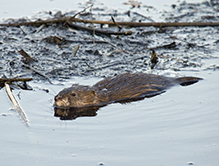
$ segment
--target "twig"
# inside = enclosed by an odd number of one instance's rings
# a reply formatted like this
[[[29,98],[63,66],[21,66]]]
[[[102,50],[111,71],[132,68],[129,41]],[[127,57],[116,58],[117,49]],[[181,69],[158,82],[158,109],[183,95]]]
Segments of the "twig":
[[[85,63],[88,67],[93,68],[85,61],[87,60],[84,60]]]
[[[45,24],[43,24],[37,29],[36,33],[39,33],[44,27],[45,29]]]
[[[64,18],[54,19],[48,20],[32,21],[26,22],[8,23],[4,23],[0,24],[0,26],[12,26],[16,27],[24,25],[27,26],[41,26],[43,24],[51,24],[60,23],[64,23],[70,18],[72,17],[62,17]]]
[[[93,44],[93,40],[68,40],[64,38],[62,38],[58,36],[51,36],[47,37],[41,40],[41,41],[45,41],[44,40],[49,43],[53,44],[57,44],[70,43],[80,43],[84,44],[85,43],[89,44]],[[106,41],[96,40],[95,43],[99,43],[104,44],[105,42],[105,44],[109,42]]]
[[[34,79],[30,78],[0,78],[0,83],[11,82],[17,82],[21,81],[26,82],[27,81],[31,81]]]
[[[91,5],[90,10],[90,17],[92,21],[92,27],[93,31],[92,33],[93,41],[93,46],[95,43],[95,27],[93,21],[92,7]]]
[[[92,66],[92,69],[85,70],[87,71],[85,72],[89,72],[101,70],[107,68],[118,65],[123,65],[131,63],[134,61],[141,59],[146,57],[146,55],[143,55],[143,56],[135,58],[132,59],[126,62],[124,61],[115,61],[111,63],[109,63],[106,65],[101,66],[94,68]],[[123,51],[125,52],[124,49]]]
[[[111,16],[111,18],[114,23],[119,29],[119,31],[123,28],[114,20],[113,16]]]
[[[37,60],[33,58],[22,49],[18,51],[25,59],[25,62],[28,63],[32,61],[38,62],[37,61]]]
[[[91,8],[94,6],[92,5],[90,6],[89,6],[85,8],[81,11],[77,13],[72,17],[70,18],[74,18],[78,15],[84,12],[86,9]]]
[[[142,17],[147,19],[152,22],[156,22],[154,20],[149,17],[148,17],[136,12],[134,12],[132,13]]]
[[[126,52],[122,49],[118,49],[120,50],[114,50],[107,54],[107,57],[110,57],[112,54],[117,53],[117,54],[122,52]]]
[[[47,76],[41,73],[35,69],[30,66],[23,63],[22,65],[26,67],[27,68],[31,69],[33,71],[37,74],[43,77],[47,80],[49,80],[47,81],[51,84],[53,84]]]
[[[103,39],[102,37],[103,41],[101,41],[109,44],[115,48],[119,48],[118,47],[110,42],[104,38]]]
[[[9,69],[10,69],[12,73],[16,75],[16,74],[13,69],[12,70],[11,64],[15,59],[11,60],[8,62]]]
[[[23,33],[24,34],[26,35],[26,33],[20,25],[19,27]]]
[[[160,27],[166,27],[170,26],[171,27],[194,26],[204,27],[207,26],[219,26],[219,22],[149,22],[151,23],[147,22],[117,22],[117,24],[125,26],[136,27],[145,27],[149,26]],[[114,22],[112,21],[105,21],[93,20],[93,23],[96,24],[103,24],[114,25]],[[84,20],[76,18],[70,21],[79,22],[88,23],[92,23],[92,20]]]
[[[72,53],[74,57],[75,57],[80,46],[78,43],[74,48]]]
[[[15,98],[14,97],[12,93],[9,85],[5,82],[5,89],[8,96],[12,103],[14,108],[18,113],[18,114],[24,122],[25,123],[28,128],[29,126],[29,121],[25,113],[21,108],[19,104]]]
[[[95,32],[96,34],[103,35],[108,35],[106,36],[115,35],[131,35],[132,33],[132,31],[120,32],[116,32],[108,30],[109,31],[107,31],[96,29]],[[85,30],[91,33],[93,33],[93,28],[89,28],[87,27],[74,24],[69,24],[67,25],[71,28],[82,30]]]
[[[78,15],[84,12],[86,9],[91,8],[92,8],[93,5],[92,5],[90,6],[89,6],[85,8],[81,11],[76,13],[74,16],[70,17],[67,17],[69,18],[65,21],[64,26],[66,23],[70,23],[68,22],[73,19]]]
[[[195,47],[196,46],[201,47],[203,46],[199,46],[199,45],[195,43],[191,43],[186,41],[182,39],[180,39],[175,36],[170,36],[169,34],[169,36],[171,39],[178,40],[182,42],[187,43],[189,47]]]

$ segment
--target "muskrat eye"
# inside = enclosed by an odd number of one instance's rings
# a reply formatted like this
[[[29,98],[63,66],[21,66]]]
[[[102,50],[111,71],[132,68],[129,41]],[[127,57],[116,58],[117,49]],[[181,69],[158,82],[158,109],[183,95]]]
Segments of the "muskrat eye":
[[[72,93],[72,96],[76,96],[76,94],[74,93]]]

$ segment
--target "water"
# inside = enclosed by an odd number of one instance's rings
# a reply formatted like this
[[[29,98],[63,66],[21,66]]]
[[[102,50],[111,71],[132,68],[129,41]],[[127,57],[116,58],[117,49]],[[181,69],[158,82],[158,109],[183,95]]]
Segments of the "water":
[[[33,0],[1,0],[0,13],[0,19],[11,18],[19,18],[24,17],[31,16],[39,12],[46,11],[54,11],[54,12],[59,10],[64,11],[77,10],[81,10],[79,3],[83,4],[87,1],[83,1],[75,0],[77,1],[67,0],[38,0],[37,2]],[[177,3],[182,1],[172,0],[165,0],[167,1],[157,0],[152,1],[150,0],[144,0],[142,1],[138,1],[143,3],[143,5],[152,6],[156,9],[156,12],[152,10],[149,12],[140,9],[137,11],[141,11],[143,15],[144,13],[153,16],[153,14],[165,9],[169,8],[169,5]],[[110,9],[126,10],[130,8],[130,6],[123,5],[123,2],[128,2],[128,0],[126,1],[122,1],[112,0],[110,1],[105,0],[101,1],[96,1],[95,6],[105,6]],[[186,2],[203,2],[200,0],[189,0]],[[154,16],[158,19],[160,18],[158,17]]]
[[[190,165],[207,166],[214,166],[219,164],[219,118],[218,114],[219,102],[219,95],[218,81],[219,83],[218,58],[219,52],[217,51],[207,58],[205,54],[202,55],[201,67],[196,68],[190,67],[181,69],[179,75],[195,76],[204,78],[205,79],[193,85],[186,87],[177,86],[167,90],[167,92],[155,97],[124,105],[118,104],[112,104],[102,108],[98,111],[96,116],[90,117],[81,117],[74,120],[65,121],[61,121],[58,117],[54,117],[53,99],[56,94],[65,87],[69,86],[73,83],[79,83],[85,85],[92,85],[101,79],[97,77],[73,77],[69,80],[62,82],[54,81],[54,85],[34,81],[29,83],[35,91],[14,90],[13,93],[27,115],[30,122],[30,128],[26,127],[15,111],[11,110],[12,105],[8,98],[4,88],[0,90],[0,99],[1,103],[0,116],[0,129],[1,133],[0,142],[0,165],[15,165],[19,166],[28,165],[34,166],[43,165],[82,165],[86,166],[107,165],[119,166],[123,165],[130,166],[136,165],[141,166],[149,165],[154,166],[162,165],[167,166],[175,165],[180,166]],[[10,0],[1,4],[0,18],[6,18],[10,17],[17,18],[24,16],[32,16],[33,13],[43,10],[64,10],[79,9],[75,7],[76,1],[46,1],[35,3],[31,1],[19,1],[20,3]],[[161,10],[163,10],[163,1],[155,1],[148,3],[144,1],[145,4],[152,5]],[[113,1],[103,2],[113,8]],[[169,5],[177,2],[168,0],[164,2]],[[42,90],[43,89],[49,89],[49,94]],[[153,16],[159,19],[159,14]],[[126,6],[122,5],[120,6],[126,8]]]
[[[39,84],[29,83],[34,87],[41,87],[50,89],[50,94],[40,90],[33,91],[23,91],[19,94],[22,100],[18,100],[23,109],[26,113],[30,122],[30,129],[25,126],[18,117],[16,112],[9,110],[11,104],[4,90],[0,90],[1,103],[5,103],[1,107],[0,126],[0,130],[2,134],[0,143],[1,151],[1,165],[57,165],[74,163],[74,165],[97,165],[103,163],[106,165],[158,165],[185,165],[189,162],[195,163],[195,165],[216,165],[219,161],[218,150],[219,152],[218,129],[219,124],[218,107],[218,81],[219,71],[214,72],[204,71],[196,74],[206,79],[196,84],[186,87],[177,86],[158,96],[138,102],[124,105],[118,104],[112,104],[102,108],[98,111],[98,115],[94,117],[82,117],[72,121],[60,121],[58,117],[53,116],[53,90],[57,92],[65,87],[69,86],[71,82],[78,82],[82,84],[92,84],[100,79],[94,78],[88,79],[76,78],[70,82],[66,82],[64,86],[59,85]],[[14,95],[18,94],[20,90],[14,90]]]

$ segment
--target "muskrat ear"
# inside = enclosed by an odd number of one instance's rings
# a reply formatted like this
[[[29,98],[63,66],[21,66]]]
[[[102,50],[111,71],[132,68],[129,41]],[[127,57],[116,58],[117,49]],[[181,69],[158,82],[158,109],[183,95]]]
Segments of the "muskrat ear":
[[[72,84],[72,87],[80,85],[78,84]]]

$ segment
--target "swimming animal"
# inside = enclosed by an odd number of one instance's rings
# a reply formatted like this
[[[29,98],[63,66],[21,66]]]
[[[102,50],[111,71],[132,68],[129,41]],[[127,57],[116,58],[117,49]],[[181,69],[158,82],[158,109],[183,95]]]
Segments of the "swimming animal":
[[[165,92],[169,88],[173,86],[178,85],[186,86],[197,82],[203,78],[195,77],[181,77],[177,78],[169,77],[158,75],[142,73],[126,73],[120,74],[115,76],[106,78],[98,82],[92,86],[88,86],[76,84],[74,84],[70,87],[64,89],[57,94],[54,98],[55,101],[54,104],[57,107],[75,107],[79,108],[88,107],[101,107],[111,103],[126,103],[134,101],[141,100],[148,97],[152,97],[160,94]]]

